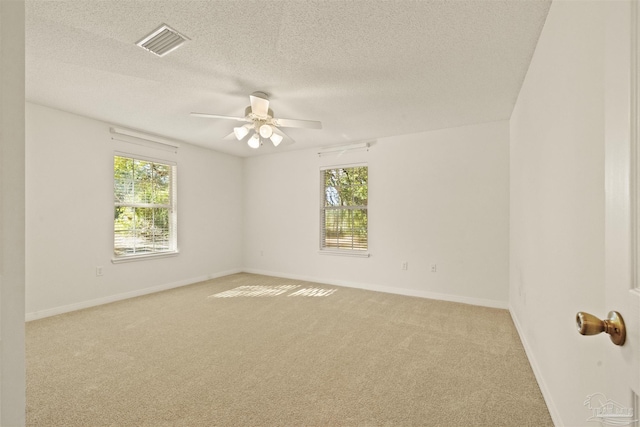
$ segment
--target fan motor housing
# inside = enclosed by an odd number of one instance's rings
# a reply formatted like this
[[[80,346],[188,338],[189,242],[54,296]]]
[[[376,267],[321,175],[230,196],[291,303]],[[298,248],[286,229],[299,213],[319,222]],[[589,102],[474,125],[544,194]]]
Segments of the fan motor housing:
[[[252,107],[248,105],[245,109],[245,117],[253,120],[258,119],[264,119],[266,118],[259,117],[254,114],[253,115]],[[272,119],[274,115],[272,109],[268,109],[268,111],[266,119]]]

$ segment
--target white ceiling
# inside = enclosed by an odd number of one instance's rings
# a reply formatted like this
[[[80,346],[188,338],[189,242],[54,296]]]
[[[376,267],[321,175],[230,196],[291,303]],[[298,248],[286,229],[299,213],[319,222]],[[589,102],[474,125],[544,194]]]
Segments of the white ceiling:
[[[240,156],[369,140],[376,138],[505,119],[509,119],[550,5],[548,0],[332,1],[189,1],[109,0],[26,1],[26,100]],[[242,117],[251,93],[258,90],[268,93],[276,117],[322,121],[324,129],[283,129],[297,144],[275,149],[266,145],[255,151],[242,142],[222,140],[238,122],[190,117],[191,111]],[[192,39],[162,59],[134,45],[137,41],[164,22]]]

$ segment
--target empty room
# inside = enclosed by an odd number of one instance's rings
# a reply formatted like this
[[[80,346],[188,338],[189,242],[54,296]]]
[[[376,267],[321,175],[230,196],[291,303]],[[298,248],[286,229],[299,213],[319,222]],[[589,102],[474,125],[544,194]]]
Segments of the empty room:
[[[0,185],[0,426],[541,426],[638,425],[640,384],[640,307],[637,188],[640,16],[638,1],[459,0],[381,1],[1,0],[0,5]]]

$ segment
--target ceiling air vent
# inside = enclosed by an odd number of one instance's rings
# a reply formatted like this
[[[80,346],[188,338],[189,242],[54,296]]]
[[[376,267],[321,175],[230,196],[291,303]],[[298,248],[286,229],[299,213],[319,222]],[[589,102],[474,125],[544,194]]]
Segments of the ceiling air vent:
[[[186,40],[190,40],[189,38],[181,34],[172,28],[165,24],[163,24],[135,44],[158,56],[163,56],[167,54],[182,45]]]

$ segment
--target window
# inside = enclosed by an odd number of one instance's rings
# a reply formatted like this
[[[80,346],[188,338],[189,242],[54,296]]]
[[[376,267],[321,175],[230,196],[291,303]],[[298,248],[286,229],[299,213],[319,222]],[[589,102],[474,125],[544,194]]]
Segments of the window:
[[[367,212],[368,192],[368,166],[355,166],[324,169],[321,173],[321,250],[328,250],[349,251],[353,253],[358,251],[365,252],[368,248],[368,216]]]
[[[116,259],[120,259],[177,252],[175,190],[176,166],[152,160],[114,155],[114,254]]]

